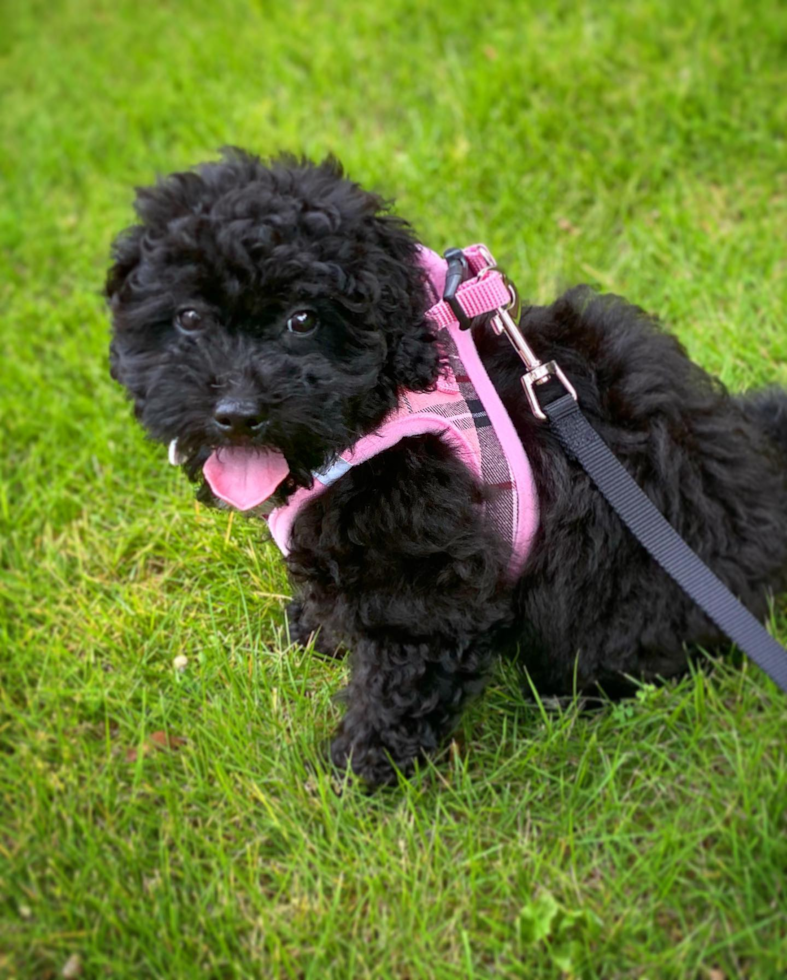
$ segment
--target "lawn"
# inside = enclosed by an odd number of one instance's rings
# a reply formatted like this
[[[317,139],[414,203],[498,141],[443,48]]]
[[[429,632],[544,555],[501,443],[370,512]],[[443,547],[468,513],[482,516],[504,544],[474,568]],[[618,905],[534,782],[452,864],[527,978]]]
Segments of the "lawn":
[[[320,751],[340,712],[334,701],[346,670],[288,642],[282,616],[288,588],[280,559],[258,525],[201,508],[162,448],[147,443],[107,370],[107,320],[100,293],[111,237],[131,219],[132,186],[214,155],[222,144],[339,154],[352,175],[392,196],[432,248],[486,240],[530,300],[548,301],[564,286],[581,280],[624,295],[664,317],[695,357],[733,388],[787,380],[785,229],[787,225],[787,8],[777,0],[677,0],[419,3],[414,0],[192,0],[6,0],[0,9],[0,884],[0,977],[36,980],[81,974],[85,978],[625,978],[776,979],[787,972],[787,700],[754,666],[732,657],[714,670],[593,713],[546,710],[522,696],[517,677],[503,670],[467,716],[443,759],[395,789],[369,795],[325,770]],[[774,607],[772,626],[787,641],[785,598]]]

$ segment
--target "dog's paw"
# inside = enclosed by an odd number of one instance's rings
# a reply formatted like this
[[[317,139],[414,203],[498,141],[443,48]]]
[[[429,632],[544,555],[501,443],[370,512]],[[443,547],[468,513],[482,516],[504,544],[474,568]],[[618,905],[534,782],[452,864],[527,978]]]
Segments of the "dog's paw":
[[[381,731],[371,726],[366,720],[358,719],[350,709],[330,747],[331,762],[339,769],[345,772],[349,766],[352,773],[371,788],[396,784],[401,776],[408,777],[413,773],[416,761],[424,755],[426,750],[411,733],[396,727]]]
[[[334,766],[344,773],[349,767],[352,775],[371,788],[395,784],[401,770],[395,765],[389,752],[381,741],[369,742],[353,741],[349,735],[341,733],[332,742],[330,748],[330,757]],[[407,766],[402,774],[407,775],[408,771]]]

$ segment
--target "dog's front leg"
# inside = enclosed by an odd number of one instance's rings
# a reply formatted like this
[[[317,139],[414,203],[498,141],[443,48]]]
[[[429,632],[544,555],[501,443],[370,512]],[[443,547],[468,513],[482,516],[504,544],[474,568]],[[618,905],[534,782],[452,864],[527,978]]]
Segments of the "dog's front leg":
[[[435,749],[456,720],[465,701],[482,688],[493,657],[495,627],[510,615],[510,594],[505,581],[505,554],[493,530],[484,523],[484,496],[467,469],[435,436],[411,438],[354,469],[316,501],[297,522],[289,565],[308,622],[318,622],[343,639],[351,652],[352,676],[345,694],[346,713],[331,749],[334,763],[343,768],[348,764],[370,784],[392,782],[398,769],[407,774],[418,758]]]
[[[350,683],[344,694],[347,710],[331,749],[333,763],[344,769],[349,762],[353,771],[372,786],[396,781],[396,769],[405,775],[410,773],[416,760],[435,750],[454,725],[465,702],[483,688],[494,656],[489,636],[455,638],[452,643],[446,636],[416,637],[407,638],[379,635],[358,640],[353,646],[353,671]]]

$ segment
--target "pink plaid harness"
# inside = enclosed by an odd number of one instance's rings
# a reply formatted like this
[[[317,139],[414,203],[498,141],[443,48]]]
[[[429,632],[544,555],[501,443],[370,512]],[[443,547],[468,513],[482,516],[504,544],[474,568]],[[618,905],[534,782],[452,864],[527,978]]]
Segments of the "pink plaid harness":
[[[438,341],[442,346],[448,362],[433,391],[425,393],[401,390],[398,405],[375,432],[362,438],[339,457],[329,469],[315,475],[314,487],[297,489],[284,506],[275,509],[268,517],[272,537],[287,556],[292,526],[303,508],[351,469],[398,443],[403,438],[430,433],[440,435],[490,494],[485,505],[486,516],[508,548],[508,573],[513,580],[521,573],[538,526],[538,499],[530,464],[510,418],[481,361],[470,330],[462,330],[442,297],[445,285],[446,260],[422,246],[420,260],[428,274],[428,283],[436,302],[426,315],[436,323]],[[508,294],[499,295],[500,281],[492,278],[487,282],[477,282],[473,290],[458,290],[468,315],[474,315],[473,304],[477,302],[479,314],[505,302]],[[476,273],[486,265],[489,253],[483,246],[472,246],[464,250],[472,272]]]

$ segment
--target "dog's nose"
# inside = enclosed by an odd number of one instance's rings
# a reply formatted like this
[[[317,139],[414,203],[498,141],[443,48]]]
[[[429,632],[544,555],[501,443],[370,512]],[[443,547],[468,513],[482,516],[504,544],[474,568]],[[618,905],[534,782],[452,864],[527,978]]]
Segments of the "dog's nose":
[[[266,421],[259,406],[251,401],[232,399],[224,399],[216,406],[214,414],[214,423],[225,435],[238,436],[251,435],[260,431],[264,426]]]

